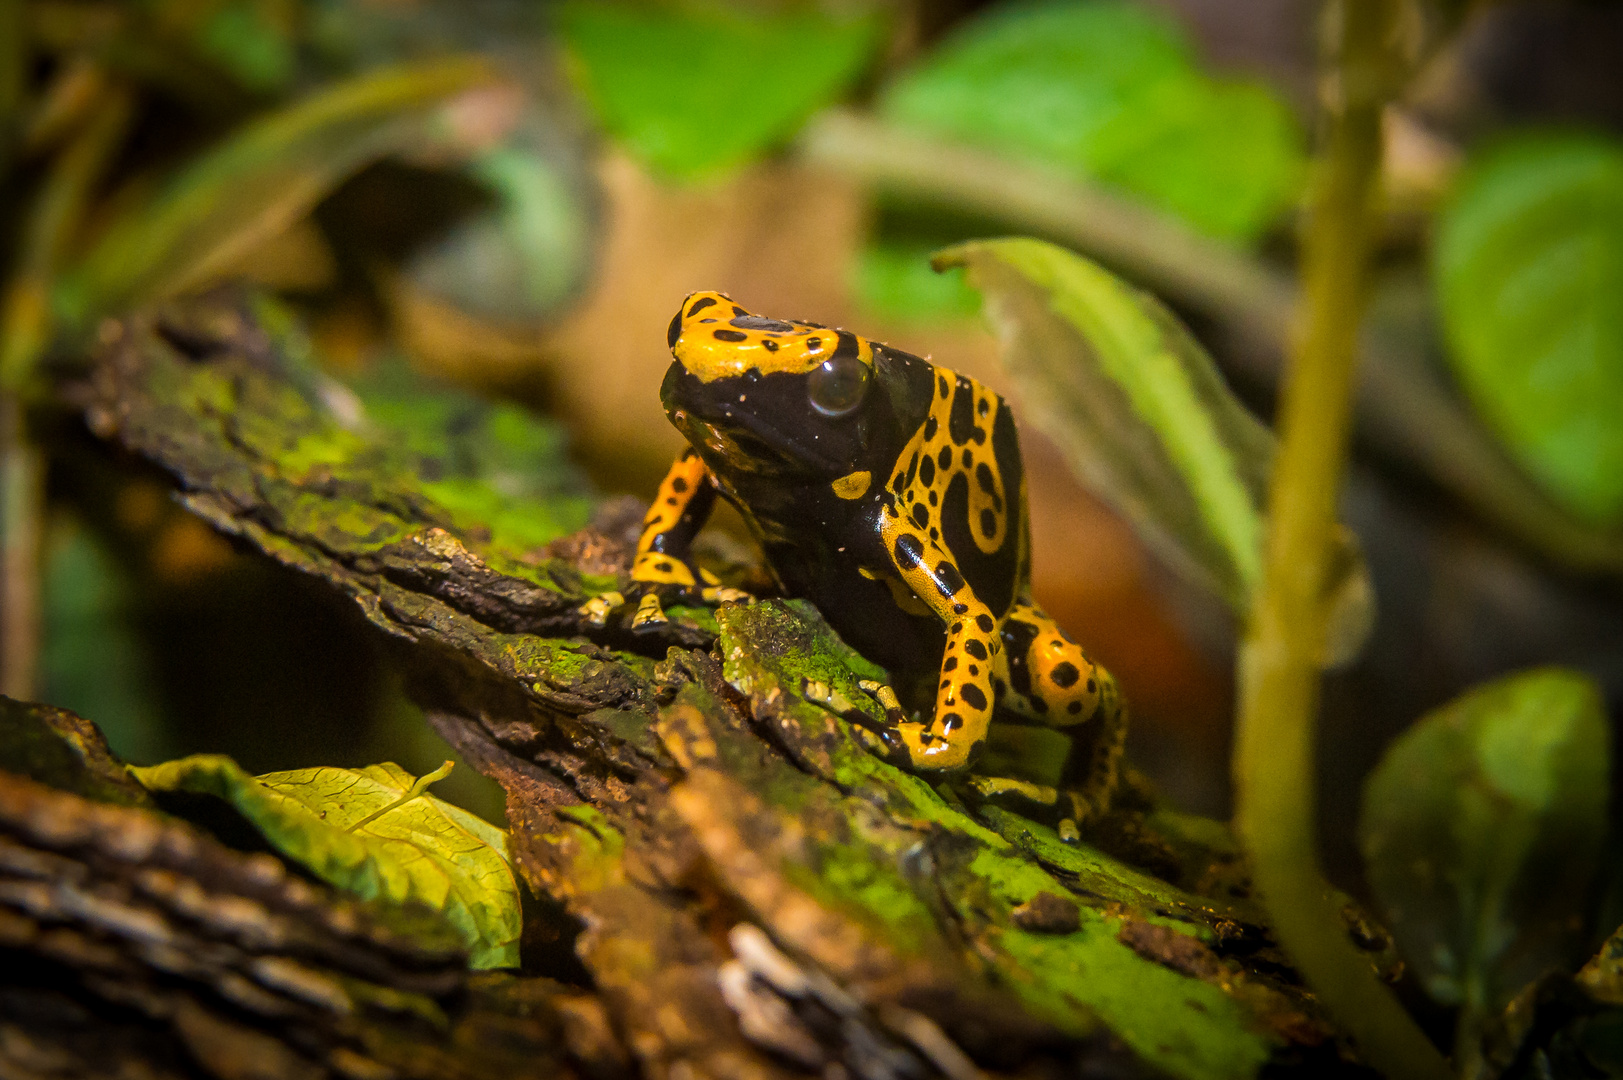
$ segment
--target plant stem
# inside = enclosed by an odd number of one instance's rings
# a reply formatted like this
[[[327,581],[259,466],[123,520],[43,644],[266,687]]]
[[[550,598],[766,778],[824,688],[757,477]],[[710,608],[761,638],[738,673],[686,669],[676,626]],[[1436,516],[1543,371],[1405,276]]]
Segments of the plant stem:
[[[1393,86],[1400,0],[1342,0],[1332,6],[1339,63],[1327,85],[1328,139],[1312,179],[1308,223],[1302,244],[1303,312],[1285,376],[1279,419],[1280,445],[1271,483],[1270,521],[1263,586],[1256,599],[1240,659],[1240,702],[1234,766],[1238,832],[1252,859],[1254,880],[1281,945],[1369,1063],[1394,1078],[1446,1078],[1446,1063],[1349,940],[1317,861],[1314,732],[1324,631],[1326,564],[1349,435],[1358,350],[1358,326],[1369,254],[1375,184],[1380,171],[1380,111]]]
[[[39,450],[25,438],[23,407],[17,394],[0,392],[0,693],[23,702],[35,699],[40,622],[39,572],[44,466]]]
[[[35,698],[40,626],[40,544],[44,506],[45,460],[26,432],[28,391],[39,358],[45,353],[54,330],[49,294],[70,239],[82,218],[89,194],[127,125],[131,103],[127,91],[111,93],[73,141],[58,154],[44,180],[25,229],[18,264],[0,302],[0,485],[0,601],[4,612],[0,622],[0,693],[23,701]]]

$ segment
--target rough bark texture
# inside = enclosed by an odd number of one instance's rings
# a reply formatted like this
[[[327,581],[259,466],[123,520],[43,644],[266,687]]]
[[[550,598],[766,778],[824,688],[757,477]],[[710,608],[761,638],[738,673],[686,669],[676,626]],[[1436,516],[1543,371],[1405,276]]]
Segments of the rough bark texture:
[[[870,667],[844,647],[808,605],[779,599],[712,612],[679,610],[663,637],[587,629],[574,609],[623,569],[639,515],[617,502],[600,510],[596,526],[536,548],[439,501],[424,478],[435,471],[356,415],[323,379],[298,365],[241,301],[217,299],[108,326],[85,401],[91,430],[153,461],[173,475],[187,505],[225,532],[342,590],[400,647],[416,694],[440,731],[473,765],[505,786],[517,864],[531,889],[560,903],[582,928],[574,946],[591,984],[577,990],[503,975],[556,1014],[561,1000],[601,1009],[633,1071],[652,1077],[750,1076],[969,1077],[980,1071],[1044,1075],[1226,1077],[1355,1067],[1278,952],[1247,898],[1243,870],[1222,827],[1135,802],[1071,847],[1044,824],[892,768],[865,752],[843,720],[802,696],[804,680],[820,680],[858,709],[868,707],[855,682]],[[550,1062],[613,1066],[614,1054],[569,1043],[554,1024]],[[360,1075],[302,1049],[312,1074]],[[293,1020],[259,1028],[294,1047]],[[443,1075],[466,1075],[478,1062],[460,1057]],[[1379,963],[1379,936],[1359,935]],[[456,1045],[455,1019],[440,1045]]]

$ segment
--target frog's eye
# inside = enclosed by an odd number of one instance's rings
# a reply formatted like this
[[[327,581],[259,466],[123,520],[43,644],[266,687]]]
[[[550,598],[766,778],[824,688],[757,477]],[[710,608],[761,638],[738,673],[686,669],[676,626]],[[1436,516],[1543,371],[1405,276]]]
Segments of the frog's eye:
[[[830,418],[839,418],[850,414],[860,406],[865,396],[869,379],[869,366],[854,356],[846,356],[836,353],[809,374],[808,394],[811,405],[816,411]]]

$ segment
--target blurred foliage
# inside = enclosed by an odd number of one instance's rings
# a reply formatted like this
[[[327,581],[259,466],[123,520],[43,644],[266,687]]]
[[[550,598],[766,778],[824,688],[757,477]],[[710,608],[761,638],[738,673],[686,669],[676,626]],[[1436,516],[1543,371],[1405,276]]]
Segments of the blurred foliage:
[[[868,16],[836,17],[809,7],[771,14],[713,4],[658,5],[596,1],[565,3],[558,12],[558,22],[573,57],[578,81],[604,126],[655,172],[685,181],[710,177],[739,166],[788,138],[809,114],[840,96],[857,77],[879,41],[880,21]]]
[[[850,276],[851,286],[867,312],[894,322],[931,322],[944,319],[974,317],[980,310],[980,301],[974,290],[968,287],[961,274],[931,272],[929,258],[941,245],[941,241],[905,234],[876,237],[858,252]]]
[[[1486,683],[1429,714],[1392,744],[1367,782],[1358,832],[1368,877],[1400,948],[1429,994],[1441,1004],[1464,1007],[1473,1030],[1532,981],[1552,970],[1569,970],[1581,954],[1593,880],[1607,826],[1611,741],[1604,706],[1591,679],[1563,669],[1540,669]]]
[[[881,92],[879,112],[901,125],[987,147],[1119,187],[1213,235],[1245,244],[1256,240],[1297,197],[1304,164],[1302,138],[1289,107],[1263,83],[1216,80],[1198,71],[1192,52],[1174,23],[1144,6],[1110,0],[1081,3],[1056,2],[1001,4],[958,28],[950,38]]]
[[[466,218],[410,258],[405,272],[421,290],[461,310],[501,322],[524,322],[551,315],[580,288],[592,259],[590,222],[577,183],[544,148],[531,141],[517,140],[475,157],[464,173],[495,199],[492,209]]]
[[[511,866],[507,834],[475,816],[427,793],[427,787],[451,771],[452,761],[418,779],[391,762],[355,770],[325,767],[250,776],[229,758],[217,755],[193,756],[131,771],[153,793],[185,792],[214,796],[230,804],[281,853],[329,884],[370,900],[419,904],[443,916],[469,950],[473,968],[517,967],[520,927],[519,888]]]
[[[378,158],[407,151],[454,153],[489,136],[467,120],[468,92],[489,87],[494,74],[482,62],[462,60],[380,71],[338,85],[256,123],[195,161],[151,200],[129,207],[109,228],[76,271],[68,273],[59,302],[70,323],[81,325],[108,313],[207,285],[300,219],[349,175]],[[499,103],[479,101],[473,107],[500,108]]]
[[[1439,302],[1455,372],[1483,416],[1522,466],[1570,511],[1598,525],[1623,525],[1623,310],[1623,141],[1611,136],[1531,133],[1491,144],[1472,160],[1438,223],[1435,265]]]

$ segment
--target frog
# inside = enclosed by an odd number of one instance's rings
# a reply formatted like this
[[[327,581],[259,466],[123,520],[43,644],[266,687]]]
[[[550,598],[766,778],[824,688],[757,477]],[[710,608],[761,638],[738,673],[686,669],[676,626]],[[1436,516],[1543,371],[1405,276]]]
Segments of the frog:
[[[1118,780],[1128,709],[1115,681],[1032,599],[1026,483],[1016,424],[1005,399],[974,378],[841,328],[752,314],[718,291],[689,294],[668,325],[667,342],[673,357],[659,392],[666,415],[686,440],[645,517],[629,576],[640,595],[632,628],[648,630],[666,621],[661,598],[715,604],[746,602],[750,594],[725,586],[694,558],[694,540],[720,497],[738,508],[782,594],[809,600],[846,643],[890,676],[860,683],[880,709],[842,709],[874,752],[906,770],[934,778],[966,774],[983,754],[992,720],[1052,727],[1072,738],[1059,790],[1006,782],[1065,813],[1062,835],[1107,811]],[[581,612],[598,626],[627,599],[619,592],[590,600]],[[828,688],[807,686],[806,695],[827,702]],[[980,791],[1004,790],[989,777]]]

